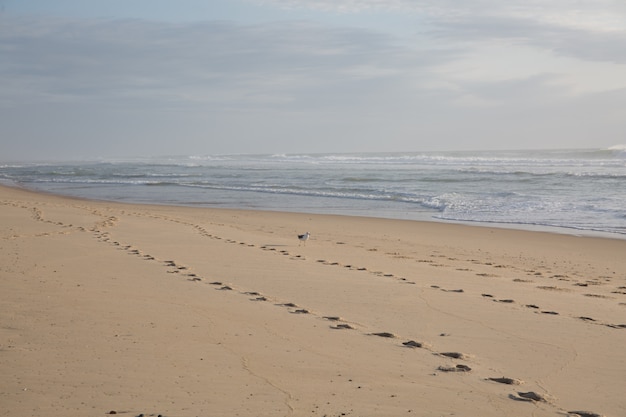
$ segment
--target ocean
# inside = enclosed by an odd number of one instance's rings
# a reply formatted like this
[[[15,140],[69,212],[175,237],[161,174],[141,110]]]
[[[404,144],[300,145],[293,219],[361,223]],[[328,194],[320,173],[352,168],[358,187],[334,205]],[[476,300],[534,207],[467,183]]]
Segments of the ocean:
[[[0,181],[32,189],[70,196],[125,202],[283,211],[364,216],[403,219],[484,224],[514,228],[548,230],[579,234],[601,234],[626,239],[626,145],[607,149],[465,152],[221,155],[174,156],[45,163],[0,163]]]

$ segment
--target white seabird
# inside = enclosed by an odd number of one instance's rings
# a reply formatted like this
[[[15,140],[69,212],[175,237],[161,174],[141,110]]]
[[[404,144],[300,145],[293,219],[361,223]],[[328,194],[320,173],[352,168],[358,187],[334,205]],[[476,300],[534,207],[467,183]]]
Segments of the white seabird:
[[[298,235],[298,239],[300,240],[300,243],[305,242],[306,245],[306,242],[309,238],[310,237],[310,233],[308,231],[304,234],[300,235]]]

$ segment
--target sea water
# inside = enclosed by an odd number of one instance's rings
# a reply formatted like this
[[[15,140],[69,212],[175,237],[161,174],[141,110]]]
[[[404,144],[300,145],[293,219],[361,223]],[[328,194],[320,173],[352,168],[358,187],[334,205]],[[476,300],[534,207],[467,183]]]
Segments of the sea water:
[[[622,238],[626,237],[626,147],[619,146],[607,149],[471,152],[300,154],[169,156],[56,163],[22,163],[0,164],[0,180],[19,184],[32,189],[79,197],[128,202],[338,214],[420,220],[486,223],[516,228],[556,228],[561,231],[600,232]]]

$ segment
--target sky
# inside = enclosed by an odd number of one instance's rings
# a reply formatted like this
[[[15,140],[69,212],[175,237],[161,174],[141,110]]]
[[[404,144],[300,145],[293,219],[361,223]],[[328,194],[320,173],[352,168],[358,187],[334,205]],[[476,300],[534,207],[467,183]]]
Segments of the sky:
[[[273,0],[0,0],[0,161],[27,160],[70,160],[108,157],[256,153],[394,152],[566,148],[605,148],[626,143],[626,0]]]

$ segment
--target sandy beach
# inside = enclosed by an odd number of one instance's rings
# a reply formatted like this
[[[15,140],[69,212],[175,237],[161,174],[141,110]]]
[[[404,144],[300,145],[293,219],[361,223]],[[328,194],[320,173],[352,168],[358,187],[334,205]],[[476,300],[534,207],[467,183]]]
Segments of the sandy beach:
[[[0,416],[101,416],[105,415],[186,417],[195,416],[595,416],[620,417],[626,414],[626,240],[437,223],[338,216],[126,204],[65,198],[1,186],[0,197]],[[307,242],[298,241],[297,235],[309,231],[312,236]]]

